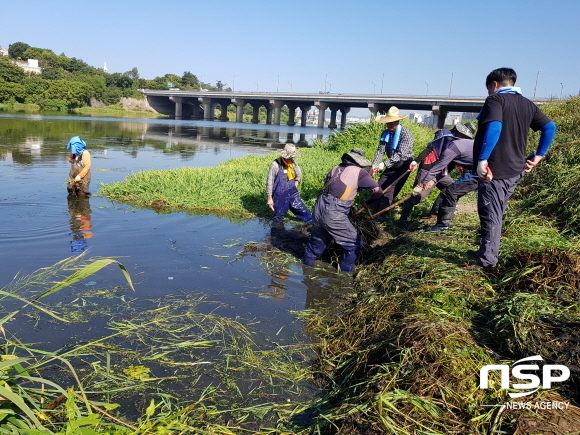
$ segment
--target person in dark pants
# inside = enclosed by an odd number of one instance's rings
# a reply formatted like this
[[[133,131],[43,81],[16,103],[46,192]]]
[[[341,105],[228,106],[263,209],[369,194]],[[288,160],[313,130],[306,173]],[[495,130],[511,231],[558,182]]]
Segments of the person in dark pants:
[[[448,186],[440,195],[441,201],[438,208],[437,219],[437,224],[427,229],[429,231],[435,231],[448,230],[455,211],[458,200],[467,193],[474,190],[477,186],[477,182],[470,172],[471,172],[473,164],[473,140],[465,138],[455,138],[449,142],[441,153],[439,160],[433,165],[431,169],[424,174],[414,189],[414,194],[418,194],[433,187],[437,181],[436,175],[450,167],[459,167],[463,175],[458,181]]]
[[[375,154],[370,175],[374,176],[378,171],[382,171],[379,181],[379,185],[383,191],[383,196],[379,201],[375,202],[374,209],[374,213],[377,213],[391,205],[409,177],[410,172],[417,168],[417,163],[413,161],[413,143],[414,139],[410,131],[400,124],[400,120],[408,117],[400,115],[397,107],[393,106],[389,110],[386,115],[376,116],[376,121],[382,123],[386,123],[386,128],[381,135],[378,148]],[[392,188],[386,189],[400,177],[401,177]],[[383,160],[386,153],[387,159]]]
[[[371,162],[367,159],[363,150],[353,149],[348,153],[343,154],[341,158],[342,162],[327,174],[325,184],[315,204],[313,214],[314,219],[310,237],[305,249],[303,263],[308,266],[313,266],[316,259],[321,256],[331,241],[334,240],[344,251],[340,264],[340,270],[346,272],[352,272],[363,244],[362,239],[350,221],[348,215],[358,191],[365,190],[371,190],[371,195],[366,204],[370,205],[382,196],[382,190],[377,183],[364,168],[371,166]]]
[[[530,171],[539,164],[551,145],[557,127],[534,103],[523,96],[520,88],[514,86],[517,78],[516,72],[510,68],[500,68],[492,71],[487,77],[485,85],[489,94],[478,117],[479,128],[474,140],[473,155],[477,162],[475,172],[479,176],[478,191],[478,212],[480,220],[480,245],[478,250],[468,252],[469,256],[475,259],[475,263],[467,266],[469,269],[488,270],[494,267],[498,262],[503,216],[510,198],[525,173]],[[541,131],[539,142],[536,152],[526,157],[527,140],[530,127],[534,131]]]
[[[294,160],[295,156],[299,158],[300,154],[296,149],[295,145],[291,144],[286,144],[283,150],[280,152],[281,156],[273,161],[270,166],[267,177],[266,187],[267,205],[271,208],[274,213],[273,222],[279,222],[283,220],[286,213],[290,210],[297,218],[306,223],[312,223],[312,215],[300,197],[297,187],[302,178],[302,170]]]
[[[416,177],[414,187],[427,183],[425,180],[427,176],[429,181],[434,178],[435,182],[428,187],[426,186],[419,190],[414,190],[414,195],[402,204],[401,214],[397,224],[400,228],[406,228],[408,225],[407,219],[411,212],[413,207],[422,201],[430,194],[434,187],[437,187],[441,192],[433,204],[430,213],[432,215],[438,215],[440,205],[443,199],[443,195],[447,187],[452,185],[455,181],[447,173],[454,168],[455,163],[453,159],[444,166],[438,163],[442,154],[446,151],[449,144],[457,138],[464,139],[473,139],[476,129],[474,125],[470,123],[456,125],[452,130],[441,129],[436,132],[434,138],[420,154],[416,159],[419,163],[418,173]],[[437,165],[436,171],[432,171],[432,168]]]

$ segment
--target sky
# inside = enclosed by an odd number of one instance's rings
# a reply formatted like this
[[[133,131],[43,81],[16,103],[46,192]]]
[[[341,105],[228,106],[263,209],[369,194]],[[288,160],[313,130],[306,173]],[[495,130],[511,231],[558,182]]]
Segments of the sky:
[[[169,73],[181,76],[187,70],[204,82],[214,84],[219,80],[238,91],[333,93],[352,94],[486,96],[485,76],[497,67],[514,67],[524,96],[543,98],[580,94],[580,29],[577,23],[580,12],[580,0],[492,0],[480,1],[420,0],[410,1],[372,0],[268,0],[229,0],[209,1],[187,0],[106,0],[92,1],[0,0],[2,19],[0,26],[0,47],[19,42],[81,59],[93,66],[102,67],[105,61],[109,72],[125,72],[137,67],[141,78],[151,79]]]

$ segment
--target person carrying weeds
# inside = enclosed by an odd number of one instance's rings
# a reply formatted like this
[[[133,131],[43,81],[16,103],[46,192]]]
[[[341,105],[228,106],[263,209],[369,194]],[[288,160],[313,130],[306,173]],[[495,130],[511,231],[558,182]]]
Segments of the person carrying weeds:
[[[402,228],[406,228],[408,224],[407,219],[411,212],[413,207],[426,198],[436,186],[441,192],[433,204],[431,210],[431,215],[438,215],[441,202],[446,189],[451,186],[455,182],[447,173],[458,165],[455,159],[458,153],[452,152],[448,149],[452,143],[457,139],[473,139],[476,129],[474,125],[470,123],[456,125],[452,130],[441,129],[436,132],[434,138],[419,155],[416,159],[419,163],[419,168],[417,176],[415,180],[414,195],[402,204],[402,211],[397,225]],[[473,142],[471,141],[468,145],[470,155],[468,169],[471,170],[472,162],[471,152]],[[445,155],[445,162],[441,163],[442,155]],[[426,183],[432,180],[435,181],[427,186]]]
[[[379,171],[383,171],[378,182],[383,192],[382,198],[378,201],[374,203],[374,212],[377,213],[391,205],[391,204],[402,188],[407,180],[411,172],[417,167],[417,163],[413,159],[413,145],[414,139],[410,131],[398,122],[408,116],[400,116],[398,107],[392,106],[388,111],[386,115],[377,116],[376,121],[382,123],[386,123],[386,128],[381,135],[378,148],[373,159],[370,175],[373,176]],[[392,188],[386,189],[389,186],[396,181]],[[385,153],[388,158],[383,160]]]
[[[91,177],[91,157],[89,153],[86,149],[86,143],[78,136],[74,136],[69,141],[66,148],[71,150],[68,160],[71,164],[71,166],[67,183],[67,190],[69,194],[80,195],[91,195],[89,188]]]
[[[342,162],[327,174],[325,184],[315,204],[313,214],[314,219],[310,237],[305,249],[303,263],[308,266],[313,266],[316,259],[320,257],[332,240],[344,250],[340,265],[340,270],[346,272],[353,271],[356,260],[363,244],[362,239],[348,218],[349,211],[358,192],[364,190],[371,190],[371,195],[367,203],[371,204],[382,197],[382,190],[379,185],[364,168],[371,166],[371,162],[367,159],[363,150],[353,149],[348,153],[343,154],[341,158]]]
[[[510,68],[499,68],[488,74],[485,83],[488,92],[488,96],[478,117],[479,128],[474,140],[473,153],[475,164],[474,173],[479,176],[478,191],[478,212],[480,220],[480,245],[478,251],[468,251],[468,255],[476,260],[475,264],[466,267],[472,269],[489,269],[494,267],[498,262],[503,215],[506,209],[508,201],[525,173],[530,171],[539,164],[551,145],[556,129],[555,125],[534,103],[523,96],[520,88],[514,86],[517,78],[516,72]],[[530,128],[541,133],[536,151],[526,157],[528,132]]]
[[[302,178],[302,170],[294,160],[295,156],[299,158],[300,154],[296,149],[295,145],[291,144],[286,144],[283,150],[280,152],[281,156],[273,161],[270,166],[267,177],[266,187],[267,205],[271,208],[274,213],[273,222],[281,222],[289,209],[297,218],[306,223],[312,223],[312,217],[311,213],[300,197],[297,187]]]

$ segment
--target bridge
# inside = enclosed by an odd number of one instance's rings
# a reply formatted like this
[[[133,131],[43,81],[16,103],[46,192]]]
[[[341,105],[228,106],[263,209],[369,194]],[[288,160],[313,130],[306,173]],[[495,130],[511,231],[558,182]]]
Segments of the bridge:
[[[287,105],[289,112],[288,126],[296,125],[296,112],[300,110],[300,126],[306,126],[308,111],[314,106],[322,113],[330,109],[329,128],[338,128],[337,115],[340,111],[340,128],[346,127],[346,115],[353,108],[366,108],[375,116],[379,113],[386,113],[392,105],[404,110],[414,110],[431,111],[434,116],[434,123],[438,128],[442,128],[448,112],[480,112],[486,97],[418,96],[394,95],[365,95],[320,93],[316,94],[300,93],[284,93],[221,91],[152,90],[140,89],[153,109],[174,119],[215,120],[215,108],[219,106],[222,114],[216,120],[227,121],[227,107],[232,104],[236,107],[236,122],[243,122],[243,109],[249,103],[253,109],[252,123],[259,123],[258,115],[261,107],[266,108],[266,124],[280,125],[280,117],[282,108]],[[324,128],[325,116],[318,116],[318,128]]]

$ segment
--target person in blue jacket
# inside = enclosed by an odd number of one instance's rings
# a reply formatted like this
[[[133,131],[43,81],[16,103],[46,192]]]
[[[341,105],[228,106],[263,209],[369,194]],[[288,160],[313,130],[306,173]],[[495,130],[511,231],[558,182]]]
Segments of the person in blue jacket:
[[[271,208],[274,213],[273,222],[279,222],[283,220],[286,213],[290,210],[297,218],[306,223],[312,223],[312,214],[301,199],[297,188],[302,179],[302,170],[294,160],[295,156],[299,158],[300,154],[296,149],[295,145],[291,144],[286,144],[283,150],[280,151],[281,156],[273,161],[270,166],[267,177],[266,188],[267,205]]]
[[[489,94],[478,117],[479,127],[473,144],[474,172],[479,177],[478,190],[478,211],[480,222],[480,242],[478,251],[468,251],[467,255],[474,259],[476,263],[466,266],[471,269],[491,270],[498,262],[503,215],[506,209],[508,201],[525,173],[530,171],[540,163],[552,143],[556,129],[555,124],[540,110],[536,104],[523,96],[520,88],[514,86],[517,79],[516,72],[510,68],[497,68],[487,75],[485,85]],[[537,149],[532,155],[527,155],[527,142],[529,129],[541,132]]]

